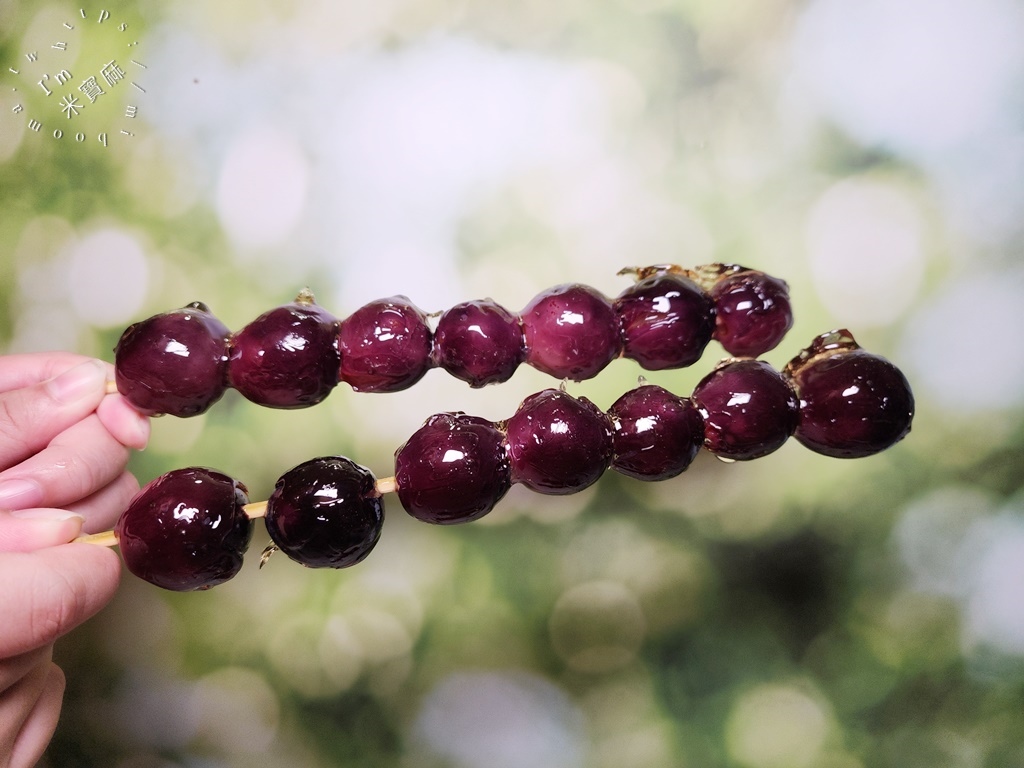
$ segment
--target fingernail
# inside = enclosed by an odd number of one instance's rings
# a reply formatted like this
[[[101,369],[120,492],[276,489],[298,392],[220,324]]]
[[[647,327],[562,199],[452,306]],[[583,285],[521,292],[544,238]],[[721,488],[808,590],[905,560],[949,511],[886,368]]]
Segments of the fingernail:
[[[69,403],[79,399],[92,391],[100,391],[101,388],[105,388],[106,372],[102,363],[97,360],[89,360],[70,369],[48,381],[46,386],[53,397],[60,402]]]
[[[136,434],[136,439],[133,447],[140,451],[144,449],[148,443],[150,432],[150,426],[148,418],[140,414],[136,418],[134,425],[134,430]]]
[[[0,508],[23,508],[38,505],[42,500],[42,491],[39,485],[33,481],[22,479],[0,480]]]
[[[11,516],[16,518],[46,521],[62,522],[76,518],[84,523],[84,517],[76,513],[65,510],[40,508],[42,509],[31,509],[11,511]]]
[[[28,551],[56,545],[71,541],[80,535],[85,521],[82,516],[66,510],[41,508],[14,511],[10,513],[11,517],[23,521],[19,530],[20,549]]]

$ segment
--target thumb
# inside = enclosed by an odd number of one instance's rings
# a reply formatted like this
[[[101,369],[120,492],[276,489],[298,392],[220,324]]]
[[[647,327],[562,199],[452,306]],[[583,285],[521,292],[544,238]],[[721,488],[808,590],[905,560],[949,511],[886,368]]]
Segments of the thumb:
[[[81,533],[84,520],[81,516],[67,510],[42,508],[12,511],[0,511],[0,552],[29,552],[69,542]]]
[[[120,561],[116,554],[105,547],[82,543],[70,543],[29,553],[0,553],[0,583],[5,584],[0,596],[0,614],[6,618],[0,624],[0,658],[8,658],[50,644],[99,611],[114,596],[120,576]]]

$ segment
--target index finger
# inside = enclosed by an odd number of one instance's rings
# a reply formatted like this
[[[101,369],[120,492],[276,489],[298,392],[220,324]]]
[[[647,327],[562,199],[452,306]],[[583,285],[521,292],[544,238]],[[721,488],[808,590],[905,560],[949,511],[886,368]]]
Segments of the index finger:
[[[48,645],[99,611],[114,596],[120,576],[120,561],[115,553],[103,547],[80,543],[69,543],[29,553],[11,553],[0,555],[0,582],[6,586],[0,593],[0,614],[5,618],[0,624],[0,658],[6,658]]]
[[[10,467],[42,449],[56,436],[94,411],[105,396],[104,383],[106,372],[102,362],[86,357],[84,362],[62,372],[57,377],[35,382],[30,385],[0,393],[0,468]]]

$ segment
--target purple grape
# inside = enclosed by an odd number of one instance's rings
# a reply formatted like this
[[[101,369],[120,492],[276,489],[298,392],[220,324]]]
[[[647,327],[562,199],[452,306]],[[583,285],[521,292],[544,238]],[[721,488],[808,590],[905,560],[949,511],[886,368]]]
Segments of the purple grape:
[[[396,392],[410,387],[422,378],[431,365],[432,339],[425,314],[404,296],[395,296],[370,302],[341,322],[339,331],[340,379],[348,383],[356,392]]]
[[[252,522],[243,509],[248,500],[245,487],[236,480],[213,470],[195,467],[174,470],[150,482],[135,495],[114,528],[125,565],[136,576],[165,589],[177,591],[203,590],[229,580],[240,570],[252,533]]]
[[[442,413],[430,417],[395,454],[395,477],[399,499],[409,514],[425,522],[447,524],[468,522],[484,516],[504,497],[511,484],[509,463],[504,436],[492,423],[483,419],[459,413]]]
[[[167,414],[183,417],[201,414],[222,396],[227,386],[230,331],[199,301],[182,308],[159,314],[129,326],[123,333],[115,348],[115,375],[118,391],[140,410],[148,414]]]
[[[265,406],[288,409],[308,407],[317,404],[326,398],[338,382],[340,358],[337,348],[337,319],[314,303],[313,295],[303,291],[293,303],[275,308],[265,313],[234,335],[228,369],[229,384],[251,401]]]
[[[586,398],[575,398],[560,390],[547,389],[528,397],[507,423],[507,439],[511,464],[511,479],[535,491],[546,494],[561,495],[577,492],[593,484],[609,466],[612,454],[612,427],[610,419]]]
[[[788,293],[788,285],[782,280],[757,271],[729,264],[725,269],[736,270],[723,275],[710,290],[716,311],[714,338],[719,341],[729,354],[740,357],[757,357],[776,347],[793,325],[793,316]]]
[[[705,437],[704,444],[713,453],[720,457],[735,460],[747,460],[762,457],[781,447],[797,427],[798,405],[794,392],[781,374],[763,361],[745,359],[726,362],[718,367],[699,382],[691,397],[704,420]]]
[[[661,273],[646,277],[623,291],[614,302],[624,341],[624,356],[634,360],[647,370],[657,370],[686,367],[700,359],[712,336],[715,326],[715,309],[712,300],[698,285],[688,278],[677,274]]]
[[[518,318],[491,300],[463,302],[444,312],[439,319],[434,338],[434,356],[436,364],[454,376],[476,387],[508,381],[525,357],[523,334]]]
[[[858,458],[873,455],[890,447],[905,437],[910,431],[915,409],[914,399],[909,383],[901,371],[887,359],[863,350],[844,328],[821,335],[804,351],[787,365],[783,373],[791,378],[800,398],[799,424],[794,435],[803,445],[816,452],[836,458]]]
[[[566,284],[549,289],[536,296],[521,313],[521,317],[526,348],[526,360],[532,366],[553,376],[577,381],[593,377],[621,353],[622,345],[618,320],[609,300],[593,288],[577,284]]]
[[[662,480],[677,476],[689,467],[704,442],[704,425],[700,414],[692,402],[655,385],[644,385],[625,393],[611,407],[608,412],[614,426],[612,468],[621,473],[640,480],[651,481]]]
[[[329,456],[309,460],[293,468],[280,477],[268,501],[265,519],[267,531],[275,545],[292,559],[308,567],[344,568],[363,561],[379,540],[384,518],[383,501],[376,489],[374,476],[368,469],[343,457]]]

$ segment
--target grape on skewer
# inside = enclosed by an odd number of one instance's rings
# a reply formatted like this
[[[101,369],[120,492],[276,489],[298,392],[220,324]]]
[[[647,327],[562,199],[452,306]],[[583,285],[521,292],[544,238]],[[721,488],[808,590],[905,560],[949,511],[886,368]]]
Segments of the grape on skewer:
[[[508,381],[525,358],[526,348],[519,318],[490,299],[460,303],[444,312],[439,318],[434,337],[433,355],[435,364],[473,387]]]
[[[203,468],[186,468],[169,472],[146,485],[132,500],[115,527],[114,532],[128,571],[167,590],[184,591],[209,588],[232,578],[239,571],[252,534],[252,521],[243,508],[248,502],[246,490],[241,483],[221,473]]]
[[[222,396],[227,386],[230,330],[213,315],[204,303],[195,302],[180,309],[173,310],[134,324],[125,330],[115,348],[115,368],[117,389],[140,411],[150,414],[167,413],[179,416],[191,416],[203,413]]]
[[[420,380],[431,366],[432,335],[427,323],[427,315],[404,296],[394,296],[372,302],[357,310],[340,324],[338,334],[338,350],[340,354],[340,379],[346,382],[357,392],[393,392],[406,389]]]
[[[797,427],[799,410],[796,395],[786,379],[764,361],[750,359],[725,360],[697,384],[692,396],[705,423],[705,445],[712,454],[728,460],[748,460],[762,457],[780,448]]]
[[[800,397],[800,419],[794,436],[804,446],[818,453],[837,458],[858,458],[873,455],[894,445],[909,433],[915,407],[912,391],[903,373],[887,359],[862,349],[847,329],[840,329],[823,334],[784,367],[782,374],[791,380]]]
[[[264,516],[267,530],[274,544],[264,555],[264,560],[273,549],[279,549],[296,561],[309,567],[344,568],[362,561],[378,542],[384,518],[384,506],[373,475],[369,470],[343,457],[328,456],[309,460],[293,468],[279,478],[267,504]]]
[[[505,437],[499,426],[481,418],[460,413],[441,413],[430,417],[395,453],[395,481],[400,502],[409,514],[425,522],[444,524],[464,523],[477,519],[491,511],[507,492],[512,484],[511,469]]]
[[[338,383],[340,359],[337,343],[339,320],[316,304],[312,292],[303,289],[292,303],[267,311],[231,337],[228,367],[228,384],[252,402],[274,408],[301,408],[314,405],[324,400]]]
[[[646,277],[622,292],[614,302],[623,336],[625,357],[635,360],[646,370],[658,370],[686,367],[699,360],[712,337],[715,325],[716,309],[710,296],[686,276],[665,271]]]

